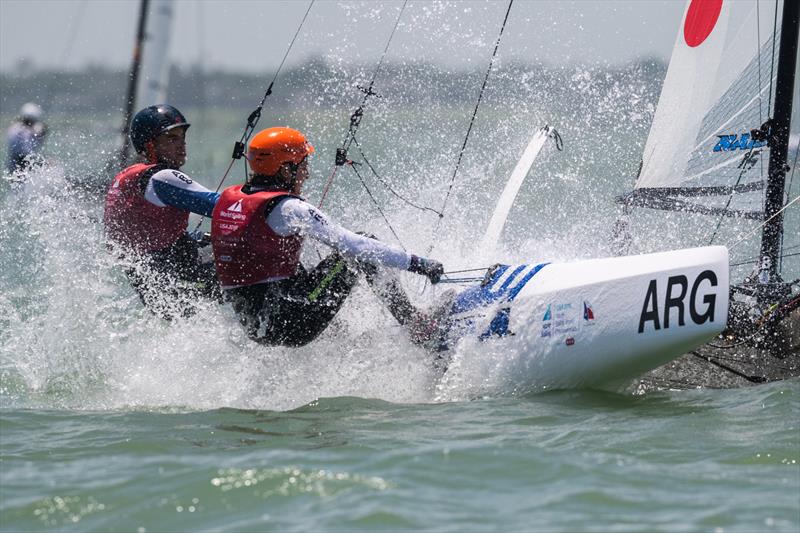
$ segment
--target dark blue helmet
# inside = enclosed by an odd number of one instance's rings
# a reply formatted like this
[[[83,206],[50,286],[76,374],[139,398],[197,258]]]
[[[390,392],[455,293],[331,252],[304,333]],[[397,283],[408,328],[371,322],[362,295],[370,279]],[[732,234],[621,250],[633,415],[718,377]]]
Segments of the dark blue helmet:
[[[135,150],[139,153],[144,153],[146,144],[165,132],[178,127],[183,127],[188,128],[190,125],[182,113],[174,107],[167,104],[148,106],[140,111],[134,116],[131,124],[130,133],[130,137]]]

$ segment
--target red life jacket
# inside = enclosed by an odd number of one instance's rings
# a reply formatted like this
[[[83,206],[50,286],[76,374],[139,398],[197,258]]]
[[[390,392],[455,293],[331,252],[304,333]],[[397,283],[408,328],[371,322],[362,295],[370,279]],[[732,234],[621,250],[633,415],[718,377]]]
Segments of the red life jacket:
[[[246,286],[272,280],[290,277],[295,274],[300,261],[300,255],[304,239],[300,234],[284,237],[277,234],[268,226],[266,218],[276,199],[293,195],[282,191],[259,192],[248,194],[242,193],[242,184],[224,190],[213,211],[211,228],[212,244],[218,278],[223,289]]]
[[[144,197],[145,186],[140,180],[156,165],[139,163],[132,165],[116,175],[107,193],[104,218],[107,238],[111,241],[122,245],[136,252],[145,253],[162,250],[173,244],[185,233],[189,217],[189,212],[169,206],[159,207],[147,201]]]

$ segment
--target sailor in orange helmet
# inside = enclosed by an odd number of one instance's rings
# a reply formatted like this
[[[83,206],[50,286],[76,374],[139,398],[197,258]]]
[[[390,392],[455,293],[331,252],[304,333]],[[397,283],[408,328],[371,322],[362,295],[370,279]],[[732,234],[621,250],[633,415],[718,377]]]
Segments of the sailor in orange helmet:
[[[212,243],[217,274],[225,296],[231,302],[250,338],[266,345],[302,346],[312,341],[323,331],[341,307],[358,278],[358,270],[366,271],[368,280],[374,283],[379,266],[406,270],[427,276],[432,283],[438,282],[443,273],[442,263],[416,256],[371,238],[347,230],[334,223],[322,212],[299,196],[309,174],[307,158],[314,150],[301,132],[290,128],[274,127],[259,132],[249,143],[247,157],[252,172],[245,184],[226,188],[217,202],[212,214]],[[389,305],[393,315],[402,323],[412,323],[420,316],[395,284],[389,283],[389,294],[385,288],[376,291]],[[311,270],[306,270],[299,260],[305,237],[310,237],[336,250]]]

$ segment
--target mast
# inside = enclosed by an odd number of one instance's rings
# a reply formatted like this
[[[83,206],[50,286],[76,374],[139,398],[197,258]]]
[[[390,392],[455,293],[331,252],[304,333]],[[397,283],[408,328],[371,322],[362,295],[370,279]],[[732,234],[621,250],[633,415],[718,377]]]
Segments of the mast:
[[[146,35],[145,31],[149,6],[149,0],[141,0],[136,38],[133,57],[128,78],[128,84],[124,109],[122,133],[122,145],[118,157],[118,168],[122,168],[125,164],[128,158],[130,142],[128,133],[136,99],[136,92],[141,65],[141,61],[143,45]]]
[[[788,169],[787,158],[796,63],[797,59],[798,31],[800,20],[800,0],[784,0],[781,27],[774,113],[772,119],[771,136],[769,141],[770,155],[764,212],[765,223],[762,231],[760,280],[763,284],[780,280],[777,268],[779,262],[781,237],[783,229],[783,213],[779,211],[783,208],[785,191],[785,177]],[[769,298],[771,291],[761,290],[762,304]]]
[[[146,26],[146,35],[147,43],[142,49],[136,96],[136,107],[141,108],[151,105],[162,104],[166,102],[170,67],[169,50],[172,33],[174,4],[172,0],[150,0],[151,7]]]

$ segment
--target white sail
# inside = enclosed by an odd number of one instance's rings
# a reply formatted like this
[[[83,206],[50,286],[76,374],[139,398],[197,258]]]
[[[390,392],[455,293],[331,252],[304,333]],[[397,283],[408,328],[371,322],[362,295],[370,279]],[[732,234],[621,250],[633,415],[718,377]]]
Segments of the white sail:
[[[138,83],[137,91],[136,108],[139,109],[151,105],[165,103],[167,90],[170,65],[169,58],[169,48],[171,40],[173,17],[175,7],[173,0],[151,0],[150,9],[146,31],[146,36],[142,52],[142,68]]]
[[[665,188],[756,185],[766,178],[768,155],[765,143],[753,140],[749,131],[759,128],[769,116],[774,84],[773,46],[776,3],[753,0],[689,0],[674,47],[670,63],[643,156],[642,168],[635,187],[643,193],[649,188]]]

